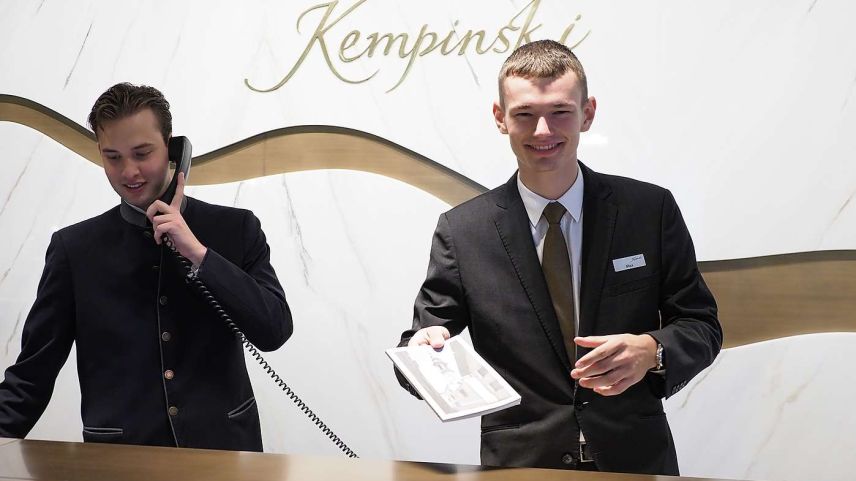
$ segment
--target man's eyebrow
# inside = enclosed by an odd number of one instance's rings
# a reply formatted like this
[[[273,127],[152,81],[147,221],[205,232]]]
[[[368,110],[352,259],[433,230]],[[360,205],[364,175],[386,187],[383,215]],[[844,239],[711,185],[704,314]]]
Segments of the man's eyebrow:
[[[572,102],[556,102],[551,105],[552,108],[572,108],[576,107],[576,104]],[[509,107],[509,110],[514,111],[529,110],[533,108],[533,105],[526,103],[528,104],[522,104]]]
[[[145,148],[151,147],[155,144],[148,142],[141,144],[133,147],[132,150],[137,150]]]

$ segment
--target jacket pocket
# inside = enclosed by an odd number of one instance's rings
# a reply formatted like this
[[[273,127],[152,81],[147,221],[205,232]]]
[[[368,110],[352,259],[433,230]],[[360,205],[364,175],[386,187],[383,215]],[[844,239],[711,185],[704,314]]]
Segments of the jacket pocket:
[[[83,438],[85,442],[106,443],[120,443],[123,438],[124,432],[122,428],[100,427],[88,427],[84,426],[82,432]]]
[[[255,398],[252,397],[242,403],[237,407],[231,411],[227,413],[227,417],[234,420],[234,419],[238,418],[252,409],[256,404]]]
[[[659,272],[655,272],[655,273],[645,277],[605,287],[604,295],[608,297],[617,296],[644,289],[656,283],[659,279]]]
[[[517,429],[521,426],[518,422],[517,424],[505,424],[492,426],[482,427],[480,433],[485,434],[493,432],[506,430]]]

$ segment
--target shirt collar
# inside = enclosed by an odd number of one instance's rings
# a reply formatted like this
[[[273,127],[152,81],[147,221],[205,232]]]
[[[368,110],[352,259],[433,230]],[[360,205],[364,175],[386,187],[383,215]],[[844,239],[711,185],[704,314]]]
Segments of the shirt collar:
[[[563,205],[575,222],[579,222],[581,217],[583,200],[584,184],[582,169],[578,168],[577,177],[573,184],[557,201]],[[517,185],[522,200],[531,224],[533,227],[537,225],[543,213],[544,208],[552,201],[541,196],[533,192],[523,184],[518,173],[517,180]]]

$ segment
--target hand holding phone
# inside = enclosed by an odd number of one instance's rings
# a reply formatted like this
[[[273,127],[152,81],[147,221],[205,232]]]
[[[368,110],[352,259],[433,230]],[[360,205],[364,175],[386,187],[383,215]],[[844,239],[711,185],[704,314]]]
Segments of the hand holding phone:
[[[199,266],[207,252],[207,248],[201,244],[187,225],[181,213],[181,205],[184,197],[185,173],[178,170],[175,175],[175,193],[170,203],[166,203],[162,200],[157,200],[148,207],[146,214],[154,229],[154,238],[156,243],[160,245],[163,241],[163,237],[167,235],[180,254],[192,262],[194,266]]]

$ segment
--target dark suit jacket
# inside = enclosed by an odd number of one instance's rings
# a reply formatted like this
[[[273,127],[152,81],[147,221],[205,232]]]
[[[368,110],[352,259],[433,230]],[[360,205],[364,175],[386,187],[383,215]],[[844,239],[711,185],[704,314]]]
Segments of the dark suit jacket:
[[[475,347],[522,396],[521,405],[482,417],[481,463],[490,465],[568,468],[562,460],[565,453],[573,453],[579,435],[572,422],[575,415],[601,471],[678,474],[677,459],[661,398],[675,393],[714,360],[722,343],[715,302],[698,271],[692,241],[672,195],[663,188],[630,179],[598,174],[583,166],[584,188],[579,332],[581,336],[626,333],[649,333],[665,347],[666,376],[652,373],[620,395],[606,398],[575,384],[570,377],[570,365],[529,228],[528,218],[516,184],[516,174],[504,185],[463,204],[442,215],[434,235],[427,277],[416,299],[413,329],[402,334],[402,345],[421,327],[443,325],[455,334],[468,327]],[[616,272],[611,260],[639,254],[644,254],[647,266]],[[588,350],[578,349],[580,357]]]
[[[0,386],[0,436],[24,437],[42,414],[51,396],[57,374],[75,342],[82,401],[81,409],[84,441],[261,451],[262,445],[258,415],[241,345],[208,305],[183,281],[184,271],[168,250],[153,243],[151,229],[131,223],[126,205],[54,233],[36,298],[23,328],[21,353]],[[269,249],[257,218],[250,211],[212,205],[189,198],[183,215],[191,230],[209,250],[197,274],[253,343],[265,351],[279,348],[292,333],[292,318],[281,287],[269,260]],[[175,375],[169,380],[164,375],[168,369]]]

